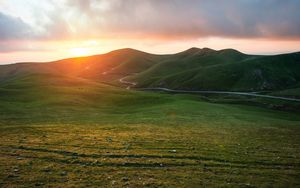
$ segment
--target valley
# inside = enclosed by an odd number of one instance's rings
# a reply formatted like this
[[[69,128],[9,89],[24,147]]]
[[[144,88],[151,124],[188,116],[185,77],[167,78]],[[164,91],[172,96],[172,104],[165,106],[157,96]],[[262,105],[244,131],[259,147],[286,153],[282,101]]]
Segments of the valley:
[[[155,55],[131,49],[124,49],[97,56],[67,59],[46,63],[20,63],[0,66],[0,187],[33,187],[37,186],[50,187],[121,187],[298,187],[300,170],[300,121],[299,82],[299,53],[266,57],[245,55],[233,50],[223,50],[199,49],[193,48],[177,54]],[[283,71],[283,75],[276,75],[279,70]]]

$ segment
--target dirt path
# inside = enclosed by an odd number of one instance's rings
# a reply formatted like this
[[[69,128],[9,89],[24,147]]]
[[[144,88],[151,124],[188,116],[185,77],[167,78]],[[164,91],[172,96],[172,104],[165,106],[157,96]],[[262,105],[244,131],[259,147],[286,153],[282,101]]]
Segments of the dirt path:
[[[236,95],[249,96],[266,98],[277,99],[292,101],[300,102],[300,99],[290,98],[286,97],[274,96],[269,95],[257,94],[257,92],[239,92],[221,91],[197,91],[181,90],[177,90],[165,88],[155,87],[153,88],[140,88],[140,90],[158,91],[162,91],[176,93],[190,93],[195,94],[193,93],[206,94],[219,94]]]
[[[269,95],[257,94],[260,92],[239,92],[221,91],[213,91],[215,90],[209,91],[202,91],[198,90],[194,91],[188,90],[177,90],[159,87],[154,87],[152,88],[138,88],[138,90],[151,91],[161,91],[173,93],[189,93],[193,94],[197,93],[202,94],[218,94],[235,95],[248,96],[265,98],[276,99],[291,101],[300,102],[300,99],[290,98],[286,97],[274,96]],[[131,87],[133,87],[137,85],[137,83],[124,80],[127,77],[124,77],[118,80],[123,84],[127,85],[127,88],[125,89],[131,89]]]
[[[138,84],[135,82],[125,81],[124,79],[127,77],[122,77],[124,78],[119,79],[119,82],[123,84],[126,84],[127,86],[126,90],[127,89],[129,89],[127,90],[132,89],[130,88],[134,86]]]

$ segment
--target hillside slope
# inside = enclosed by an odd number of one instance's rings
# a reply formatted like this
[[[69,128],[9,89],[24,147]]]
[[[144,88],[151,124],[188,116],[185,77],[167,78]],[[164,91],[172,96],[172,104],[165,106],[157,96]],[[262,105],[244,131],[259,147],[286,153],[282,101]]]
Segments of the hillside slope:
[[[298,87],[300,82],[300,53],[296,53],[272,56],[252,56],[241,54],[238,52],[230,50],[216,51],[212,54],[206,55],[202,57],[198,57],[193,61],[189,59],[165,62],[158,64],[143,72],[129,78],[138,83],[137,87],[163,87],[175,89],[198,90],[214,90],[237,91],[255,91],[278,90]]]
[[[25,123],[53,122],[57,123],[62,121],[67,122],[89,122],[110,121],[110,117],[114,116],[118,117],[118,114],[134,112],[138,111],[149,106],[154,107],[169,102],[173,102],[166,96],[162,96],[150,93],[132,91],[104,84],[87,79],[76,77],[53,74],[27,74],[0,84],[0,122],[10,123],[21,122]]]
[[[88,79],[95,82],[102,82],[107,84],[120,85],[119,79],[126,77],[126,80],[133,81],[137,83],[136,87],[142,88],[149,87],[162,87],[174,89],[199,90],[247,91],[274,91],[300,88],[300,53],[294,53],[279,55],[269,56],[247,55],[233,49],[215,50],[207,48],[192,48],[179,53],[166,55],[159,55],[151,54],[129,48],[113,51],[106,54],[84,57],[67,59],[46,63],[21,63],[10,65],[4,65],[0,66],[0,83],[4,83],[31,74],[48,74],[60,76],[67,76]]]
[[[64,59],[62,60],[46,63],[20,63],[8,65],[0,65],[0,83],[22,76],[30,74],[45,74],[65,75],[84,78],[101,81],[106,80],[110,80],[115,79],[114,75],[116,74],[117,78],[133,73],[140,72],[148,68],[161,60],[164,56],[155,55],[128,48],[129,49],[123,49],[117,50],[104,54],[85,57]]]

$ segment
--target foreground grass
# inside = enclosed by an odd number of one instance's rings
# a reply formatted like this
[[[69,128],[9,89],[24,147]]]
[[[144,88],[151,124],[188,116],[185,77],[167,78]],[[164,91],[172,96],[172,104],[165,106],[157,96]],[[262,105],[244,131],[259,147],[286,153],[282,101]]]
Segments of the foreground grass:
[[[84,186],[120,186],[139,187],[143,186],[156,187],[183,187],[211,186],[268,187],[272,186],[285,187],[289,186],[294,187],[299,186],[300,158],[299,148],[300,128],[296,126],[272,126],[240,125],[208,124],[200,123],[193,125],[116,124],[86,125],[69,125],[63,124],[55,125],[1,126],[0,136],[1,140],[0,151],[0,185],[12,187],[24,185],[30,187],[37,185],[59,187],[63,185],[71,187]]]
[[[65,79],[53,80],[31,77],[2,86],[0,92],[0,187],[31,187],[35,186],[54,187],[185,187],[213,186],[224,187],[300,187],[300,118],[298,112],[290,112],[278,111],[252,106],[237,104],[222,104],[207,102],[200,97],[187,95],[173,95],[128,91],[83,80]]]

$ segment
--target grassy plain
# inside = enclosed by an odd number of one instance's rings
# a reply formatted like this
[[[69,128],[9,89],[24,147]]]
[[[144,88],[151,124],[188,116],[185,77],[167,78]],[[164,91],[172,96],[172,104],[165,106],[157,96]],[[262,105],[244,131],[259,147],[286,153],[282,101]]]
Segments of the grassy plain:
[[[54,187],[84,187],[88,186],[103,187],[194,187],[207,186],[230,187],[300,187],[300,119],[299,112],[288,112],[247,105],[209,102],[203,97],[192,95],[173,95],[130,91],[82,79],[45,75],[33,75],[13,80],[0,85],[0,187],[31,187],[35,186]]]

